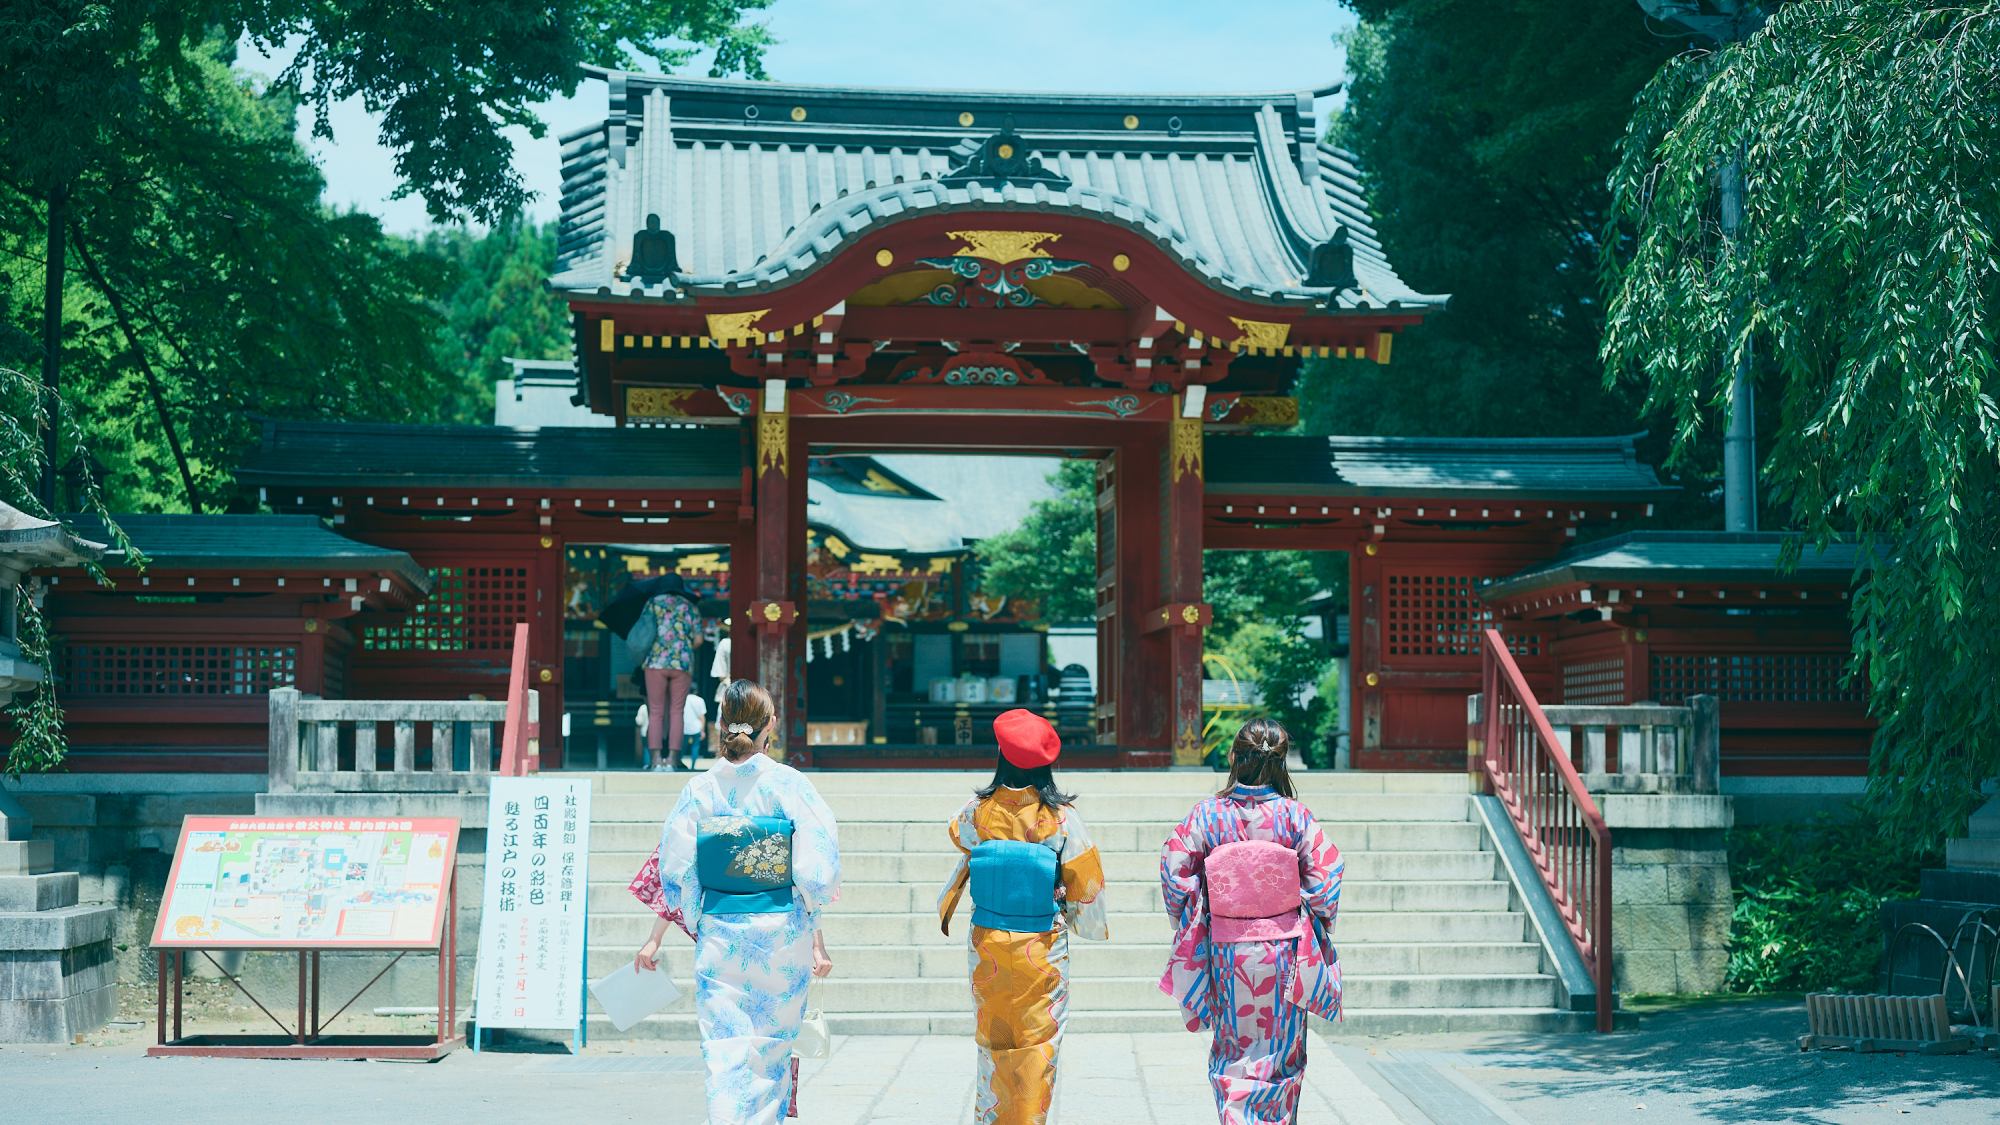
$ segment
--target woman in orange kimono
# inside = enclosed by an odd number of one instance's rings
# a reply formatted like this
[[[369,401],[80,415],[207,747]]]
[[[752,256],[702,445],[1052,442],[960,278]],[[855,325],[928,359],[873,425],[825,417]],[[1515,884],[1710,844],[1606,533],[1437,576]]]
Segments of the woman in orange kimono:
[[[1056,1085],[1058,1047],[1067,1021],[1068,939],[1071,933],[1094,941],[1109,939],[1103,899],[1104,879],[1100,857],[1069,797],[1056,789],[1051,768],[1061,748],[1054,728],[1040,716],[1018,708],[1000,715],[994,723],[1001,756],[993,779],[949,823],[950,838],[962,855],[939,900],[940,927],[946,934],[962,894],[970,887],[974,907],[969,942],[979,1063],[974,1116],[979,1125],[1045,1125]]]

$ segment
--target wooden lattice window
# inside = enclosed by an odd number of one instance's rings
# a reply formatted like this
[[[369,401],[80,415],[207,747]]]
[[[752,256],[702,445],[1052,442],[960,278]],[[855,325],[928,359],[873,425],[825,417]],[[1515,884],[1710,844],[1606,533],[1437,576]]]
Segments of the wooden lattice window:
[[[366,626],[363,636],[365,646],[377,651],[503,652],[511,649],[515,623],[528,620],[531,607],[530,575],[526,566],[433,567],[434,591],[424,602],[397,622]]]
[[[1625,703],[1624,662],[1621,656],[1608,659],[1568,664],[1562,666],[1562,700],[1564,704],[1585,705],[1621,705]]]
[[[75,643],[65,646],[57,662],[61,688],[66,695],[182,695],[189,696],[258,695],[295,682],[297,647],[184,644],[109,644]]]
[[[1791,703],[1860,702],[1863,696],[1859,688],[1842,686],[1848,659],[1841,653],[1762,653],[1713,656],[1653,653],[1651,661],[1651,679],[1654,697],[1663,704],[1681,704],[1691,695],[1707,694],[1725,701]]]
[[[1476,592],[1487,579],[1472,576],[1413,573],[1392,573],[1386,576],[1385,655],[1389,657],[1448,658],[1477,658],[1482,630],[1493,626],[1494,616]],[[1506,644],[1516,656],[1539,656],[1541,641],[1539,633],[1506,634]]]

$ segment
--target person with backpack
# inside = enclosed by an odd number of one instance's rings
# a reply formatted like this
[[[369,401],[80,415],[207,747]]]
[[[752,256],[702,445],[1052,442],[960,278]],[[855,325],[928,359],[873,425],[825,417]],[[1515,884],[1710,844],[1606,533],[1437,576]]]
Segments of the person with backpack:
[[[1291,738],[1277,721],[1257,718],[1241,727],[1231,747],[1229,785],[1196,806],[1163,844],[1161,866],[1163,904],[1175,930],[1174,945],[1159,987],[1179,1003],[1190,1031],[1210,1031],[1209,1075],[1222,1125],[1276,1125],[1295,1121],[1306,1059],[1307,1015],[1340,1018],[1341,971],[1331,939],[1345,863],[1310,811],[1297,799],[1285,765]]]
[[[946,935],[961,897],[969,888],[973,905],[969,943],[978,1063],[974,1120],[981,1125],[1045,1125],[1055,1088],[1058,1053],[1068,1014],[1068,936],[1102,941],[1109,938],[1101,857],[1070,797],[1057,789],[1051,772],[1062,743],[1049,721],[1025,709],[1013,709],[994,720],[1000,753],[993,778],[949,821],[948,834],[961,856],[938,901],[941,929]]]

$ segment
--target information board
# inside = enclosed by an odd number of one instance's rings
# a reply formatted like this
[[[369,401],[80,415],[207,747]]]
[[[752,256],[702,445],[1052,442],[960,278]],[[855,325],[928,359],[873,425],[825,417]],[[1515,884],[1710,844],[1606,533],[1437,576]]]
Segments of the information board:
[[[485,879],[476,980],[476,1018],[481,1031],[490,1028],[577,1029],[583,1016],[591,781],[587,779],[494,778],[490,789]]]
[[[436,949],[441,942],[447,892],[455,865],[459,823],[454,818],[280,818],[188,816],[184,822],[152,942],[160,948],[361,949]]]

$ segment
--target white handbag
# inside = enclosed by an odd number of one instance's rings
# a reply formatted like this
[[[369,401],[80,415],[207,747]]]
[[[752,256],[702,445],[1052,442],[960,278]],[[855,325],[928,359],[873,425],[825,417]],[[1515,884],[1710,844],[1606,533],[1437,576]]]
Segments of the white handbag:
[[[808,986],[807,1005],[794,1052],[801,1058],[824,1059],[831,1054],[831,1037],[824,1011],[819,978],[815,978]]]

